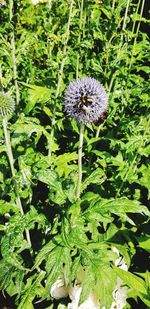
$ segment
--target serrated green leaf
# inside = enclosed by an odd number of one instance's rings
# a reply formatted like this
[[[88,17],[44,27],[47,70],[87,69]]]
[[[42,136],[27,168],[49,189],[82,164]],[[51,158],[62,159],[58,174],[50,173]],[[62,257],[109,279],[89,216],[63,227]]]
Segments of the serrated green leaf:
[[[80,297],[80,301],[79,304],[82,304],[88,297],[91,293],[94,287],[95,287],[96,277],[95,279],[95,274],[93,270],[93,265],[89,265],[91,266],[87,267],[84,275],[83,280],[81,285],[82,289]]]
[[[71,274],[71,278],[73,282],[77,277],[77,274],[81,266],[81,256],[80,255],[78,256],[73,260],[75,261],[72,261]]]
[[[34,307],[32,303],[32,297],[28,297],[28,299],[23,299],[23,301],[19,304],[18,309],[34,309]]]
[[[9,286],[13,272],[14,272],[14,268],[11,264],[7,263],[7,260],[2,259],[0,262],[0,289],[3,290],[1,289],[5,289]]]
[[[5,145],[0,145],[0,154],[2,152],[6,152],[7,150]]]
[[[103,7],[100,7],[101,10],[108,19],[112,18],[111,17],[111,12],[106,9],[106,8],[102,6]]]
[[[25,86],[29,88],[29,101],[24,111],[27,114],[34,108],[36,103],[39,102],[45,103],[46,102],[49,100],[50,100],[51,92],[50,88],[33,85],[30,85],[25,83],[21,83]]]
[[[114,271],[109,265],[105,266],[101,265],[97,270],[97,281],[95,289],[96,289],[96,292],[99,297],[100,303],[103,308],[103,306],[107,309],[109,309],[110,308],[113,301],[112,293],[116,285],[116,275]]]
[[[0,200],[0,214],[3,215],[10,212],[18,213],[19,211],[18,207],[14,204],[16,203],[10,202],[9,203],[3,200]]]
[[[57,246],[49,255],[46,264],[46,269],[47,275],[46,286],[46,290],[45,292],[49,291],[49,290],[52,285],[57,279],[59,277],[63,270],[63,262],[65,261],[64,248],[65,247]]]
[[[65,164],[71,162],[73,159],[73,161],[78,159],[78,156],[76,152],[71,152],[73,153],[65,153],[61,155],[57,156],[57,159],[56,157],[54,164],[55,162],[55,165]]]
[[[145,284],[144,280],[143,280],[137,276],[120,268],[113,266],[114,270],[117,274],[123,281],[125,283],[130,287],[137,291],[140,295],[140,293],[145,294],[147,294],[146,284]]]
[[[104,240],[107,239],[105,240],[110,240],[118,231],[118,229],[116,225],[112,223],[109,227],[105,234],[104,235]]]
[[[140,213],[145,215],[148,216],[150,215],[148,208],[140,204],[141,203],[135,200],[131,200],[124,198],[119,198],[121,199],[107,200],[101,200],[97,201],[93,207],[92,206],[91,210],[99,212],[102,214],[103,214],[106,212],[114,213],[115,214],[121,216],[121,214],[128,213]]]
[[[52,251],[58,244],[61,245],[62,241],[61,237],[59,235],[53,239],[48,243],[41,249],[36,257],[34,267],[33,265],[33,269],[37,268],[42,262],[45,258],[46,260],[48,256]]]
[[[49,198],[56,203],[59,204],[59,205],[64,203],[66,198],[65,192],[63,191],[61,182],[59,178],[57,173],[55,171],[48,169],[46,170],[41,170],[36,174],[36,178],[42,182],[47,184],[51,187],[50,188]]]
[[[92,183],[96,184],[98,184],[96,183],[101,184],[102,180],[102,178],[104,175],[104,171],[101,169],[99,168],[97,169],[90,174],[91,175],[87,177],[83,182],[81,186],[81,191],[85,190],[89,184],[90,185]]]
[[[70,253],[70,249],[68,248],[64,248],[64,254],[65,258],[64,263],[63,272],[65,284],[67,287],[70,284],[71,280],[71,271],[72,261]]]
[[[82,197],[82,201],[86,201],[90,202],[98,199],[99,197],[99,195],[94,193],[95,192],[86,192]]]
[[[33,303],[32,303],[35,297],[38,296],[42,296],[44,292],[44,288],[41,283],[44,277],[44,273],[42,271],[40,274],[36,275],[36,274],[31,277],[27,280],[27,283],[24,290],[22,292],[22,296],[21,301],[19,304],[18,309],[27,309],[29,308],[34,309]]]
[[[138,246],[143,249],[149,252],[150,254],[150,236],[146,236],[138,238],[138,242],[139,242]]]

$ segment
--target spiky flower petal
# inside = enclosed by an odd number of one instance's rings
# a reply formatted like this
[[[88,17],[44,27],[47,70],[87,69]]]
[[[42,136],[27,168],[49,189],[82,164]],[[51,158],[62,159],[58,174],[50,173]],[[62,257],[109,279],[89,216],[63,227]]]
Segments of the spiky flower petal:
[[[64,102],[65,108],[64,110],[68,116],[70,116],[76,120],[80,123],[86,124],[87,123],[91,123],[96,121],[103,116],[107,109],[108,99],[108,97],[104,88],[100,83],[99,81],[93,78],[89,77],[85,77],[83,78],[79,78],[76,80],[70,83],[65,93],[65,97]]]
[[[12,114],[15,108],[15,103],[9,92],[5,93],[4,92],[0,92],[0,113],[2,117],[3,117],[9,114]]]

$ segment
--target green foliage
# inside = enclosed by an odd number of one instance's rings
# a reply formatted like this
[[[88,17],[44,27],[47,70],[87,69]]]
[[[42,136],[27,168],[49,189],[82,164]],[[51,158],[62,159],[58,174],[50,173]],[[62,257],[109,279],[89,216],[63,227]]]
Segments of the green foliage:
[[[28,309],[45,305],[49,308],[67,309],[67,301],[63,305],[60,299],[57,305],[50,295],[51,287],[59,277],[63,277],[66,287],[78,283],[82,288],[80,303],[86,300],[90,293],[94,293],[100,302],[100,306],[109,309],[114,300],[112,294],[116,286],[118,277],[130,288],[128,296],[137,300],[137,295],[146,306],[150,306],[149,289],[148,256],[150,249],[148,222],[149,215],[148,204],[150,196],[150,165],[149,161],[150,149],[149,141],[150,133],[149,107],[148,103],[149,75],[148,61],[150,52],[148,36],[145,31],[149,21],[146,16],[146,5],[143,13],[143,1],[111,0],[104,1],[94,0],[55,0],[44,1],[34,5],[30,0],[1,2],[0,11],[1,16],[0,55],[0,81],[1,91],[9,91],[16,102],[16,110],[12,116],[7,117],[8,140],[12,150],[13,156],[10,161],[10,154],[3,130],[3,119],[0,119],[0,233],[1,240],[0,263],[0,289],[13,297],[18,309]],[[64,92],[70,81],[82,76],[91,76],[99,80],[105,87],[109,95],[108,117],[104,122],[86,126],[85,130],[82,161],[83,161],[83,172],[80,201],[76,201],[76,193],[78,177],[77,154],[79,135],[79,125],[73,120],[66,118],[63,112],[63,104]],[[114,266],[119,255],[111,250],[116,247],[131,271],[126,272],[122,269]],[[141,254],[145,259],[145,264],[141,263]]]
[[[115,267],[115,271],[120,278],[132,289],[136,292],[136,295],[140,297],[143,301],[145,304],[149,306],[150,304],[149,289],[149,285],[146,284],[148,283],[144,281],[144,280],[137,276],[129,272],[127,272],[119,268]]]
[[[19,309],[23,309],[23,308],[27,309],[28,308],[33,309],[34,307],[32,302],[36,296],[42,296],[44,291],[43,291],[44,289],[41,283],[42,279],[44,278],[44,274],[42,273],[39,275],[34,275],[27,280],[27,283],[25,288],[23,289],[22,294],[22,298],[20,303],[18,307]]]

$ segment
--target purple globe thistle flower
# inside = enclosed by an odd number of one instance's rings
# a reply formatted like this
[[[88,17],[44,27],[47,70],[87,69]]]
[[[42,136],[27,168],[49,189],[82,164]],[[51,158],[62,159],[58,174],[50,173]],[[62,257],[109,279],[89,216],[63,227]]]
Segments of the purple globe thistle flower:
[[[108,97],[104,88],[99,82],[99,81],[93,78],[89,77],[85,77],[83,78],[79,78],[76,80],[70,83],[65,93],[65,97],[64,102],[65,107],[64,110],[68,116],[70,116],[79,122],[83,124],[95,122],[96,121],[103,116],[107,109],[108,99]]]

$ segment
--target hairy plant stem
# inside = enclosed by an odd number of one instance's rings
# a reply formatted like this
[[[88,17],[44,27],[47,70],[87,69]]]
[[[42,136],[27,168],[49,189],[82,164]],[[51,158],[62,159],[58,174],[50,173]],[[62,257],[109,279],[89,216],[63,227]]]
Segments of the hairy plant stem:
[[[115,7],[115,0],[113,0],[112,3],[112,8],[114,11]]]
[[[129,11],[130,0],[128,0],[127,3],[127,4],[124,16],[122,28],[122,32],[127,28],[126,27],[127,23],[128,9]],[[116,61],[118,61],[120,56],[121,48],[123,44],[123,38],[124,34],[122,33],[121,33],[120,45],[119,46],[116,58]],[[112,78],[111,78],[108,90],[109,95],[110,94],[115,78],[115,74],[113,74]]]
[[[52,25],[52,19],[51,12],[52,4],[52,0],[48,0],[48,17],[49,27],[53,26]],[[52,51],[52,46],[50,38],[48,36],[47,41],[48,56],[49,60],[51,59]]]
[[[76,194],[77,200],[80,199],[81,188],[82,180],[82,150],[83,146],[84,132],[84,124],[81,124],[80,127],[79,145],[78,150],[78,177],[77,188],[77,192]]]
[[[128,0],[127,3],[127,4],[124,16],[122,28],[122,32],[125,30],[126,29],[127,21],[128,12],[129,10],[130,0]],[[116,73],[114,73],[111,78],[108,89],[108,96],[109,96],[111,91],[116,77]],[[124,35],[125,34],[121,33],[121,36],[120,43],[116,58],[116,61],[118,61],[120,56],[121,48],[123,44],[123,37]],[[98,126],[96,133],[96,136],[98,139],[99,135],[99,134],[101,126],[102,125]],[[113,1],[112,7],[114,10],[115,5],[115,1]]]
[[[12,28],[11,32],[10,37],[11,35],[11,54],[12,62],[13,72],[13,76],[15,87],[16,103],[18,105],[20,100],[20,96],[18,83],[17,78],[17,71],[16,58],[16,54],[15,41],[14,28],[12,23],[13,13],[13,0],[9,0],[9,20],[11,24],[11,30]]]
[[[66,37],[63,48],[62,55],[63,58],[61,63],[60,68],[58,75],[57,86],[56,90],[55,99],[56,100],[58,96],[60,91],[60,87],[61,85],[63,72],[66,59],[67,49],[67,45],[70,33],[70,29],[72,13],[73,9],[74,0],[72,0],[70,6],[69,16],[68,20],[66,33]],[[56,119],[55,121],[56,111],[56,104],[54,105],[53,114],[52,123],[51,136],[51,140],[53,139],[54,135],[54,130]],[[52,150],[53,149],[49,148],[48,155],[49,159],[51,156]]]
[[[80,13],[79,29],[78,44],[80,44],[81,38],[81,33],[83,18],[83,12],[84,0],[81,0]],[[79,59],[80,55],[79,57],[79,51],[77,54],[76,69],[76,78],[78,78],[79,72]]]
[[[11,175],[12,173],[13,179],[15,177],[16,173],[14,166],[14,160],[11,145],[10,135],[8,130],[7,127],[7,120],[6,116],[3,116],[3,120],[2,121],[4,134],[5,140],[5,142],[8,158],[11,170]],[[24,213],[20,197],[17,192],[16,183],[14,179],[15,194],[16,196],[16,204],[19,209],[21,214],[24,215]],[[29,244],[32,249],[31,243],[29,231],[26,228],[26,237]]]
[[[3,84],[2,71],[2,67],[0,63],[0,88],[4,89],[3,88]]]
[[[132,31],[132,36],[134,33],[136,22],[136,18],[133,23],[131,33]],[[141,1],[142,0],[139,0],[137,5],[136,12],[134,13],[138,14],[139,9]]]
[[[140,19],[138,23],[135,36],[132,49],[131,57],[129,67],[129,74],[131,69],[134,56],[134,51],[137,40],[138,35],[140,27],[142,17],[145,3],[145,0],[142,0],[141,8],[140,12],[139,16],[140,14]],[[135,26],[134,24],[134,28],[131,30],[134,31]],[[140,5],[138,2],[138,7],[139,9],[139,5]]]
[[[128,0],[127,3],[124,17],[123,22],[122,31],[124,31],[126,29],[127,21],[127,17],[130,3],[130,0]],[[123,40],[123,33],[121,35],[121,40]]]
[[[48,6],[49,12],[50,12],[52,5],[52,0],[48,0]],[[50,16],[49,15],[49,17],[50,17]]]
[[[105,123],[105,121],[103,121],[103,123],[98,126],[96,134],[96,138],[100,137],[99,136],[100,131],[103,127]]]

